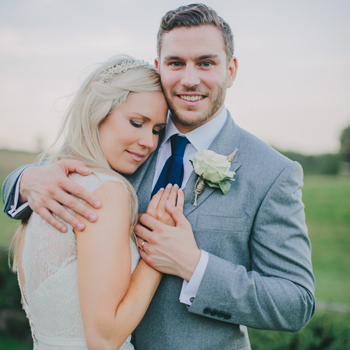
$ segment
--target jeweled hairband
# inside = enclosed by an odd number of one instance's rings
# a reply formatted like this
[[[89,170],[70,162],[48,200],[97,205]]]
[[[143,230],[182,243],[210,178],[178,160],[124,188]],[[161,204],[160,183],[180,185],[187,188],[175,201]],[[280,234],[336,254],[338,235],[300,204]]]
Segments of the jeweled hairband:
[[[143,60],[135,60],[137,61],[127,60],[129,61],[124,61],[120,64],[109,67],[103,71],[101,75],[99,76],[102,80],[101,79],[102,83],[105,83],[111,80],[112,76],[115,74],[123,73],[130,69],[141,67],[148,67],[153,68],[155,67],[151,65]]]

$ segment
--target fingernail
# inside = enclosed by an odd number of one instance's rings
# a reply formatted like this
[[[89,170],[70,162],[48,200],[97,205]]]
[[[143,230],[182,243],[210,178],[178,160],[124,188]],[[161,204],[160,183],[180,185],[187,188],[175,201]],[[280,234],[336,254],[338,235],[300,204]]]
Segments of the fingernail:
[[[101,206],[101,202],[99,200],[95,200],[97,201],[94,201],[94,206],[97,207]]]
[[[84,225],[82,223],[78,222],[76,225],[76,228],[79,230],[83,230],[84,229]]]
[[[179,187],[178,184],[174,184],[174,186],[172,187],[178,188]]]
[[[167,189],[168,187],[168,189],[172,187],[172,184],[169,183],[166,187]]]
[[[159,191],[164,191],[164,188],[160,188]]]
[[[183,191],[180,187],[178,191],[179,192],[183,192]]]
[[[63,225],[60,230],[63,234],[64,233],[66,232],[66,229]]]
[[[91,213],[91,215],[90,213],[88,217],[89,221],[94,221],[98,218],[97,217],[95,213]]]

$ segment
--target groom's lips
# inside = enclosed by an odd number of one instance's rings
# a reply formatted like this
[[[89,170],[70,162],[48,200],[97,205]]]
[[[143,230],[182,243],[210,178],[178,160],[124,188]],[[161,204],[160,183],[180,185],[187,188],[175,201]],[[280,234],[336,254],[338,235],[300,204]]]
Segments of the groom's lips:
[[[190,94],[188,93],[179,93],[175,95],[181,100],[182,104],[183,102],[185,105],[192,106],[196,106],[202,102],[206,97],[205,95],[198,93],[195,92]]]
[[[134,161],[139,162],[143,160],[146,155],[141,153],[133,152],[126,150],[126,151],[131,157]]]

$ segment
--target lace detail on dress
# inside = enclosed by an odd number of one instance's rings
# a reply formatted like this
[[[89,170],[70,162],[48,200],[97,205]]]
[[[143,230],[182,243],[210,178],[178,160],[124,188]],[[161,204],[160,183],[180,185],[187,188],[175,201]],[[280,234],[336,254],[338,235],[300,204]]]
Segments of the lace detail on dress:
[[[22,303],[30,323],[34,344],[34,349],[41,350],[69,350],[86,349],[85,337],[79,301],[77,270],[77,250],[75,234],[69,224],[67,233],[61,233],[45,221],[36,213],[32,213],[26,229],[24,245],[22,255],[22,266],[18,267],[23,270],[24,281],[19,281],[22,294]],[[99,188],[103,182],[111,180],[121,182],[118,178],[104,174],[91,175],[84,177],[77,174],[73,174],[69,177],[92,192]],[[135,268],[139,259],[138,249],[130,238],[132,262],[132,272]],[[129,339],[120,349],[133,349]]]

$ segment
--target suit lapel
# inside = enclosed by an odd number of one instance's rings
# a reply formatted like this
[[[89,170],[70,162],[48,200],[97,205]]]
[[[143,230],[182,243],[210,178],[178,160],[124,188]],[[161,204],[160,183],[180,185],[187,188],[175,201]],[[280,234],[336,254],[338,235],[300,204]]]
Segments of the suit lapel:
[[[238,126],[234,123],[229,112],[228,114],[226,122],[222,129],[213,142],[210,146],[209,149],[219,154],[226,155],[228,156],[230,154],[237,148],[239,148],[240,130]],[[184,190],[185,199],[184,208],[184,215],[187,216],[193,211],[200,207],[201,204],[215,191],[221,191],[218,189],[212,188],[206,185],[202,193],[198,196],[197,201],[197,206],[191,205],[194,198],[194,187],[198,177],[193,171]],[[230,170],[236,172],[239,168],[241,164],[241,161],[239,156],[240,152],[238,151],[231,163],[231,167]]]

